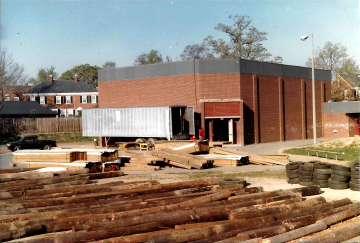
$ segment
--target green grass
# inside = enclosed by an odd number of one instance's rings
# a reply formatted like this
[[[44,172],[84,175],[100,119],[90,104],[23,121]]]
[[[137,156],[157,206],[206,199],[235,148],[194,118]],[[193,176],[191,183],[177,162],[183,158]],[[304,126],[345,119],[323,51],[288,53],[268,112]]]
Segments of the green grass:
[[[188,173],[190,179],[198,179],[208,177],[230,178],[244,177],[261,178],[269,178],[284,179],[288,178],[286,176],[285,170],[265,170],[263,171],[258,171],[238,172],[223,172],[219,171],[213,172],[202,172]]]
[[[94,138],[98,138],[99,137],[83,137],[81,132],[74,132],[72,133],[60,133],[44,134],[40,134],[38,135],[38,139],[43,140],[54,140],[58,143],[62,143],[81,142],[87,142],[94,141]]]
[[[304,146],[296,148],[288,149],[283,151],[284,153],[298,155],[308,155],[307,149],[312,149],[316,150],[325,151],[338,152],[338,160],[343,160],[353,162],[351,161],[359,160],[359,146],[358,142],[355,141],[350,144],[346,144],[345,145],[343,141],[334,141],[334,142],[329,145],[329,144],[324,143],[320,143],[316,145],[312,145]],[[328,158],[331,159],[335,159],[335,155],[333,154],[328,154]],[[325,153],[319,153],[319,157],[324,157],[325,159]],[[310,155],[315,155],[315,152],[310,152]]]

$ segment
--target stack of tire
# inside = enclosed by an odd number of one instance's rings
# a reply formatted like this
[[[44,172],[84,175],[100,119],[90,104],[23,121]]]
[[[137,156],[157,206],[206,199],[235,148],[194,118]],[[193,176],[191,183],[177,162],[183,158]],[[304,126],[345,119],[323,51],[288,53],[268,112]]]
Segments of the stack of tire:
[[[331,176],[329,180],[328,179],[330,189],[338,189],[336,190],[348,189],[349,187],[349,183],[351,175],[350,171],[350,167],[337,165],[336,164],[332,164],[331,167]]]
[[[328,180],[330,178],[331,170],[331,164],[322,162],[317,162],[313,164],[314,169],[313,178],[314,185],[318,185],[322,188],[327,188],[329,187]]]
[[[299,166],[303,164],[303,162],[291,162],[287,164],[286,165],[286,171],[288,179],[288,183],[291,184],[299,184]]]
[[[352,163],[351,168],[351,179],[349,184],[350,188],[350,190],[356,191],[360,191],[360,163],[357,161],[356,161]]]
[[[305,186],[309,186],[314,185],[313,177],[314,171],[314,163],[307,163],[299,166],[299,184]]]

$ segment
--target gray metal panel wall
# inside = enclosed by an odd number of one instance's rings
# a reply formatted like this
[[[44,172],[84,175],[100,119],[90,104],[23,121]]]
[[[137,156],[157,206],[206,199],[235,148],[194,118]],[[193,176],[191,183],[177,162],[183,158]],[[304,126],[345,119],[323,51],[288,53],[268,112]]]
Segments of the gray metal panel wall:
[[[147,78],[152,77],[159,77],[180,75],[189,74],[194,74],[194,61],[182,61],[180,62],[173,62],[157,64],[145,65],[134,66],[118,68],[110,69],[104,69],[98,70],[98,78],[99,82],[106,81],[124,80],[133,79]]]
[[[170,131],[170,107],[136,107],[132,108],[104,108],[84,109],[82,112],[82,116],[83,136],[92,136],[115,137],[151,137],[166,138],[170,139],[171,136]]]
[[[301,67],[279,64],[238,59],[200,59],[202,60],[173,62],[158,64],[144,65],[110,69],[102,69],[98,71],[99,82],[106,81],[126,80],[155,77],[162,77],[179,75],[190,74],[213,73],[243,73],[281,77],[287,77],[308,79],[312,79],[311,68]],[[315,80],[331,81],[331,71],[327,70],[315,70]]]
[[[342,113],[360,113],[360,101],[352,101],[350,102],[332,102],[324,103],[323,109],[323,113],[325,114]]]

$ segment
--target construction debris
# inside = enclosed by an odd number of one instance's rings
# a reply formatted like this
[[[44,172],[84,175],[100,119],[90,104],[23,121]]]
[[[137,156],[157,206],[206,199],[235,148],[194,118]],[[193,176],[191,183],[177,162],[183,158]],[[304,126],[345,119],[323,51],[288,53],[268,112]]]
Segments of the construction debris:
[[[63,175],[55,175],[51,178],[18,180],[1,183],[0,241],[25,242],[99,242],[221,242],[284,242],[297,239],[326,229],[330,226],[354,217],[360,214],[360,203],[352,204],[348,198],[328,202],[321,195],[307,200],[303,197],[318,195],[320,191],[320,186],[311,186],[285,190],[278,190],[265,192],[259,187],[245,187],[246,183],[244,179],[221,179],[215,178],[164,184],[153,181],[146,181],[125,183],[121,180],[108,183],[94,184],[90,174],[81,172],[81,174]],[[302,242],[321,242],[336,239],[340,242],[359,236],[359,222],[327,233]],[[65,187],[65,183],[79,181],[80,177],[87,183]],[[96,174],[108,174],[112,172]]]

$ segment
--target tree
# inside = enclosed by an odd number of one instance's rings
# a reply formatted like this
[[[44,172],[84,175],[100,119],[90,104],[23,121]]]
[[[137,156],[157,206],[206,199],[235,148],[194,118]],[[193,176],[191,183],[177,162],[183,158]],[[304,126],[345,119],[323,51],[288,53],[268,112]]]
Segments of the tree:
[[[214,56],[211,52],[210,54],[210,50],[203,42],[201,45],[197,44],[191,45],[187,45],[180,56],[182,60],[186,60],[205,59],[210,59],[214,58]]]
[[[115,68],[116,66],[116,62],[110,61],[105,62],[102,66],[102,68],[107,69],[111,68]]]
[[[144,53],[140,55],[135,59],[134,64],[135,65],[145,65],[157,63],[163,63],[163,59],[161,54],[156,50],[151,50],[148,54]]]
[[[250,60],[262,61],[266,61],[273,55],[267,51],[267,49],[260,43],[267,40],[267,32],[261,32],[256,28],[250,25],[252,21],[248,15],[229,15],[229,19],[233,21],[233,25],[228,25],[220,23],[214,28],[228,35],[231,38],[228,42],[222,39],[215,40],[213,36],[209,36],[204,39],[204,43],[212,48],[212,51],[216,54],[218,54],[221,59],[229,58],[230,59],[238,58]],[[277,57],[271,62],[276,62],[281,63],[282,59],[281,57]]]
[[[98,73],[97,71],[102,68],[96,66],[92,66],[89,64],[85,64],[77,66],[76,66],[70,70],[68,70],[61,75],[59,79],[69,80],[73,80],[75,76],[76,73],[78,76],[79,81],[82,81],[92,85],[95,87],[99,86],[98,85]]]
[[[166,62],[172,62],[173,61],[171,57],[167,55],[165,61]]]
[[[37,77],[36,79],[32,78],[29,81],[29,83],[31,83],[35,86],[40,84],[45,81],[48,81],[49,79],[49,75],[52,75],[53,79],[57,79],[58,78],[58,74],[59,73],[55,72],[55,67],[51,66],[50,68],[40,68],[38,71]]]
[[[4,100],[5,95],[5,91],[6,91],[13,85],[19,85],[24,83],[27,78],[27,77],[24,73],[24,67],[16,62],[14,61],[12,53],[8,53],[7,49],[4,49],[0,51],[0,100]]]
[[[350,75],[359,74],[359,68],[355,62],[352,58],[348,58],[347,48],[340,43],[334,44],[328,41],[325,44],[323,48],[319,48],[319,46],[315,52],[314,63],[315,68],[321,69],[332,70],[332,80],[339,74],[343,74]],[[312,60],[310,57],[306,63],[306,67],[312,67]]]

